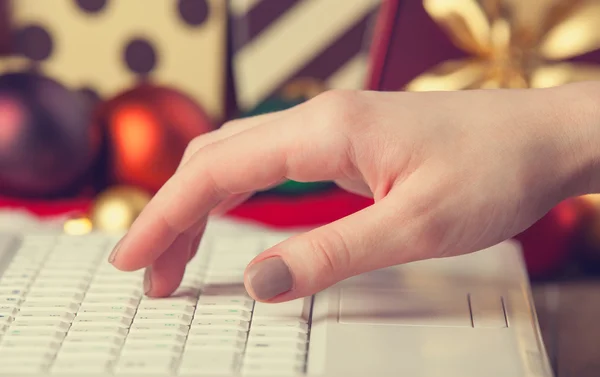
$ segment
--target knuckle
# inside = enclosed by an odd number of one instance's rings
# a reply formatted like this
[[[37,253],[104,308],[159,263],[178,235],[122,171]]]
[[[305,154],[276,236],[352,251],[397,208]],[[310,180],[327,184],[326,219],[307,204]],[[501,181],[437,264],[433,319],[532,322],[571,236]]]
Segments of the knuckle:
[[[318,110],[317,114],[322,114],[325,118],[325,122],[328,127],[332,127],[344,129],[355,126],[361,123],[360,120],[365,118],[361,115],[361,111],[364,107],[359,92],[350,90],[331,90],[321,94],[315,98],[314,103]]]

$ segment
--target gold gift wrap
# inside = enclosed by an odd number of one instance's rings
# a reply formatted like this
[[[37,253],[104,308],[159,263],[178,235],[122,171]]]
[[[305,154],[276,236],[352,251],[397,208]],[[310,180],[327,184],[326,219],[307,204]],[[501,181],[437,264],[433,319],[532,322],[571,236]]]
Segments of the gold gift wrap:
[[[10,58],[0,58],[0,73],[16,69],[20,70],[34,62],[43,73],[71,88],[92,90],[104,98],[111,97],[131,87],[140,79],[175,88],[199,103],[214,119],[223,116],[226,66],[226,25],[227,17],[226,0],[181,1],[129,0],[122,1],[90,0],[65,1],[13,0],[11,5],[11,20],[14,36],[13,46],[18,54]]]
[[[592,63],[573,62],[569,60],[600,49],[600,0],[422,0],[427,12],[446,33],[454,45],[470,56],[465,59],[446,61],[417,77],[406,86],[407,90],[416,91],[439,90],[455,90],[481,88],[535,88],[550,87],[576,81],[600,79],[600,65]]]
[[[324,87],[331,89],[363,89],[368,79],[369,65],[369,54],[373,29],[383,0],[231,0],[230,5],[233,52],[233,67],[238,107],[244,111],[248,111],[273,95],[289,90],[286,86],[293,82],[312,80],[320,81]]]

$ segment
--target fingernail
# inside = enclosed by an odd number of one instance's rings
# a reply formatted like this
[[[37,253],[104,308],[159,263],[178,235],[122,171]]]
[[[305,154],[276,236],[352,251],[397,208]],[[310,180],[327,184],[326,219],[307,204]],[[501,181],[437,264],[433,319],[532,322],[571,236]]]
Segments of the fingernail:
[[[108,262],[112,264],[116,258],[117,255],[120,247],[122,243],[123,239],[121,239],[115,246],[113,250],[109,256],[108,261]]]
[[[145,294],[148,294],[152,288],[151,273],[151,268],[148,268],[145,270],[143,284]]]
[[[288,267],[280,257],[271,257],[255,264],[249,267],[248,272],[247,270],[250,286],[259,300],[267,300],[292,289],[293,283],[292,275]]]

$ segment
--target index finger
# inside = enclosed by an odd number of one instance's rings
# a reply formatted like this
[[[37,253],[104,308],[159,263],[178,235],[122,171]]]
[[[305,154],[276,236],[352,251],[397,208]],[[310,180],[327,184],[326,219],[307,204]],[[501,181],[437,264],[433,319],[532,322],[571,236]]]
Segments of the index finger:
[[[348,162],[347,139],[329,131],[329,127],[317,126],[304,126],[305,116],[289,116],[242,132],[207,146],[196,152],[185,165],[181,167],[159,191],[139,216],[121,242],[112,262],[117,268],[124,270],[134,270],[150,265],[168,248],[178,235],[194,224],[198,218],[205,216],[223,199],[231,195],[261,190],[285,179],[301,181],[335,180]]]

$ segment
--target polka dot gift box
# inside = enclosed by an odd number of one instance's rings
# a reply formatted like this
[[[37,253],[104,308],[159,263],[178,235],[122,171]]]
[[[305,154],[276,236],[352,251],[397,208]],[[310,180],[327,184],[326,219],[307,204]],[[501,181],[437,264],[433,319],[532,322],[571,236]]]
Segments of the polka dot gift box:
[[[132,87],[140,80],[148,80],[156,84],[174,87],[200,104],[212,118],[219,119],[223,116],[225,82],[226,34],[227,9],[225,0],[125,0],[62,0],[58,1],[14,0],[10,3],[15,55],[10,58],[0,57],[0,74],[9,70],[21,70],[33,63],[46,75],[73,89],[83,90],[90,95],[106,98],[112,97]]]

